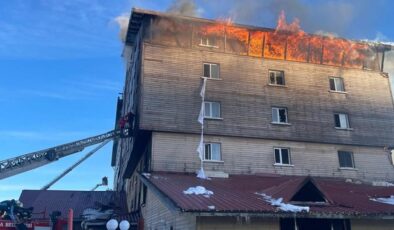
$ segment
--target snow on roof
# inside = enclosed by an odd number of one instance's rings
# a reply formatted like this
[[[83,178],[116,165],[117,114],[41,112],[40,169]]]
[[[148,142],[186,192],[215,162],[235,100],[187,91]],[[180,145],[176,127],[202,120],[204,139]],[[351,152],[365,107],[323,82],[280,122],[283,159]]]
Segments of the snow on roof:
[[[383,203],[387,204],[394,205],[394,195],[391,195],[388,199],[387,197],[385,198],[371,198],[370,200],[377,202]]]
[[[262,196],[265,201],[269,203],[273,206],[277,206],[280,210],[284,211],[293,212],[300,212],[304,211],[309,212],[309,209],[311,209],[307,206],[301,206],[284,203],[283,202],[283,198],[274,199],[274,198],[263,193],[258,193],[256,192],[255,194]]]
[[[183,191],[184,194],[189,195],[194,195],[192,194],[199,195],[203,195],[203,196],[208,198],[215,193],[212,192],[212,191],[206,189],[205,187],[201,186],[198,186],[194,187],[189,187],[187,190]]]
[[[383,181],[373,181],[372,184],[374,186],[378,186],[389,187],[394,186],[394,184],[389,182]]]

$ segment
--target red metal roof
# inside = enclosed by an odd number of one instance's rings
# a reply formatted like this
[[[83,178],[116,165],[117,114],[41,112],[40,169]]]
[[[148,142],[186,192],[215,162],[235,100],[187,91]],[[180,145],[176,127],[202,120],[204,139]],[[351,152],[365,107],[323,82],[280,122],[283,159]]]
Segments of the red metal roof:
[[[115,213],[122,214],[127,214],[127,205],[125,194],[113,191],[75,191],[53,190],[23,190],[20,196],[19,200],[23,203],[24,207],[34,207],[33,213],[38,213],[32,216],[38,218],[43,218],[45,214],[46,219],[53,211],[61,211],[61,218],[66,218],[68,214],[68,210],[72,208],[74,212],[74,218],[79,219],[84,209],[89,208],[100,208],[101,203],[103,205],[113,206]],[[37,214],[42,213],[44,214]]]
[[[310,207],[310,212],[305,215],[334,216],[394,216],[394,205],[380,203],[370,200],[370,198],[379,197],[388,197],[394,194],[394,187],[377,187],[365,184],[359,184],[347,183],[344,179],[295,176],[271,175],[232,175],[228,178],[212,178],[208,180],[203,180],[198,178],[193,174],[159,172],[155,172],[148,176],[140,175],[145,178],[147,184],[156,188],[165,196],[169,198],[175,205],[183,211],[194,212],[226,212],[273,213],[285,213],[264,200],[261,195],[255,193],[264,193],[275,198],[282,198],[287,203],[309,178],[323,194],[328,202],[325,204],[315,204],[303,205]],[[202,186],[215,193],[208,198],[201,195],[187,195],[182,192],[194,186]],[[214,210],[207,206],[215,206]]]

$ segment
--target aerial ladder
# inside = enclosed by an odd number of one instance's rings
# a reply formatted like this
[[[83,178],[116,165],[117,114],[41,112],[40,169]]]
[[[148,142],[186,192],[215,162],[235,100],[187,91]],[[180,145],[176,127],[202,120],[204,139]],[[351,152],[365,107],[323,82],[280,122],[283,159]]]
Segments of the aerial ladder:
[[[0,161],[0,180],[6,178],[40,167],[46,165],[62,158],[84,150],[87,146],[88,147],[96,144],[103,143],[87,154],[84,158],[85,159],[102,147],[111,140],[117,138],[128,137],[130,136],[130,132],[128,128],[124,128],[116,130],[110,131],[102,134],[90,137],[76,141],[46,149],[37,151],[22,155],[12,158]],[[66,174],[79,164],[73,167],[69,168],[64,174]],[[47,189],[48,185],[42,189]]]

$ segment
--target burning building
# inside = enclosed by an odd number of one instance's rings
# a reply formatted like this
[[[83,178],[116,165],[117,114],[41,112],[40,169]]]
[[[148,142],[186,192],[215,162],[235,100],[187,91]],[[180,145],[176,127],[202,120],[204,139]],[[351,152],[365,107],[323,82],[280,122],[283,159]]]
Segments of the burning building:
[[[129,211],[141,211],[145,229],[314,229],[346,230],[351,229],[392,229],[394,225],[394,169],[391,149],[394,145],[394,104],[388,76],[384,68],[385,53],[391,50],[390,46],[308,34],[299,29],[297,24],[287,24],[281,19],[277,29],[271,29],[239,25],[226,21],[217,21],[173,15],[137,9],[133,9],[130,19],[123,54],[126,60],[126,79],[123,97],[118,99],[117,120],[128,115],[128,123],[121,122],[121,126],[128,125],[133,130],[132,137],[114,142],[112,163],[115,168],[116,189],[127,191]]]

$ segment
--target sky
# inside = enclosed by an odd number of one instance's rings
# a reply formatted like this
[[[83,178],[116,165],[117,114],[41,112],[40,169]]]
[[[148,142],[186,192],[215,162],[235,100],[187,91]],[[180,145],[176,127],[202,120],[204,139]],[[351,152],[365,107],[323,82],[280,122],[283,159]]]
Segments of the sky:
[[[164,11],[174,4],[172,0],[15,0],[11,1],[0,1],[0,160],[5,159],[106,132],[114,128],[117,95],[122,92],[125,77],[123,62],[121,56],[123,44],[119,38],[119,27],[115,19],[120,16],[129,14],[133,7]],[[265,27],[275,27],[279,10],[285,10],[288,20],[299,18],[301,26],[306,32],[325,32],[348,38],[394,41],[394,22],[391,15],[394,2],[387,0],[351,0],[347,1],[331,0],[322,1],[286,0],[243,0],[196,0],[195,5],[195,13],[199,16],[213,19],[230,17],[235,22]],[[113,170],[110,165],[112,142],[94,155],[57,183],[50,189],[83,190],[90,190],[106,175],[110,180],[109,189],[113,186]],[[84,155],[88,150],[75,154],[43,167],[6,179],[0,180],[0,200],[17,199],[22,189],[39,189]],[[177,2],[189,2],[183,0]]]

